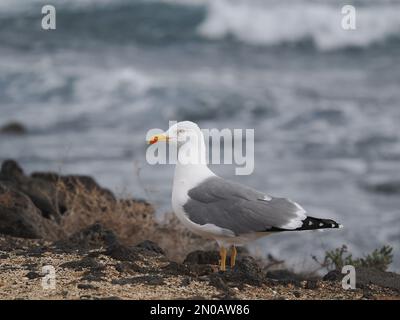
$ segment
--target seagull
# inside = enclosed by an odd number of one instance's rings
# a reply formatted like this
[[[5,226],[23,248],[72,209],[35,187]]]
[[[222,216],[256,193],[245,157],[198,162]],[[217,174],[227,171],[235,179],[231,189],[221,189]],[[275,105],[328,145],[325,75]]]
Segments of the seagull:
[[[214,240],[218,243],[220,256],[219,267],[220,271],[226,271],[227,248],[231,250],[230,261],[230,268],[234,269],[237,253],[236,246],[240,246],[257,239],[271,234],[287,231],[297,231],[333,228],[342,228],[340,224],[330,219],[324,219],[307,216],[305,211],[298,203],[286,198],[275,197],[235,182],[223,179],[211,171],[207,165],[205,143],[203,133],[196,123],[188,121],[184,121],[173,124],[165,133],[152,136],[148,142],[150,144],[165,142],[176,146],[178,151],[173,183],[172,198],[172,207],[174,212],[183,225],[193,232],[203,237]]]

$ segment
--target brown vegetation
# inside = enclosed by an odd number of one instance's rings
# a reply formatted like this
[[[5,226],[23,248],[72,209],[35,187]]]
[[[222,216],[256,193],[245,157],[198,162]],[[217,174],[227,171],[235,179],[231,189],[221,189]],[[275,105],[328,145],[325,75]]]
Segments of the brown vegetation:
[[[99,223],[116,234],[121,242],[128,245],[136,244],[144,240],[150,240],[155,242],[167,253],[168,257],[174,260],[181,261],[190,252],[196,249],[209,249],[215,246],[213,242],[205,240],[193,234],[182,226],[175,216],[171,214],[167,215],[167,219],[161,223],[156,221],[153,207],[149,204],[143,201],[128,200],[124,199],[112,200],[104,196],[104,194],[97,189],[89,190],[79,183],[74,191],[69,193],[65,200],[65,204],[68,209],[62,216],[60,225],[64,238],[95,223]],[[66,185],[62,182],[58,182],[58,188],[60,192],[65,194]]]

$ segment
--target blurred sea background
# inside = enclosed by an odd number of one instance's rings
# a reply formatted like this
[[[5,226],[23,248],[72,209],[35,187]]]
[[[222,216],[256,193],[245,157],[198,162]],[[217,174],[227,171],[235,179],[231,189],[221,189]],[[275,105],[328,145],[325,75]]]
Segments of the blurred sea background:
[[[255,169],[252,175],[235,177],[232,165],[213,165],[212,169],[223,176],[277,196],[285,196],[297,201],[312,215],[336,219],[346,227],[341,230],[276,235],[256,242],[251,249],[259,254],[271,253],[298,269],[313,268],[311,256],[322,256],[325,251],[346,244],[354,255],[361,255],[387,243],[394,247],[394,261],[391,270],[400,271],[400,1],[370,1],[204,0],[133,1],[123,0],[51,0],[57,11],[57,30],[45,31],[41,29],[41,8],[47,1],[1,0],[0,8],[0,126],[16,120],[27,127],[28,134],[19,136],[0,135],[0,161],[13,157],[29,172],[41,170],[90,175],[118,194],[144,198],[156,206],[160,215],[171,210],[170,200],[173,172],[173,165],[150,166],[146,162],[145,133],[152,128],[166,129],[170,120],[193,120],[203,128],[255,128]],[[344,31],[341,27],[341,7],[346,4],[355,5],[357,12],[357,31]]]

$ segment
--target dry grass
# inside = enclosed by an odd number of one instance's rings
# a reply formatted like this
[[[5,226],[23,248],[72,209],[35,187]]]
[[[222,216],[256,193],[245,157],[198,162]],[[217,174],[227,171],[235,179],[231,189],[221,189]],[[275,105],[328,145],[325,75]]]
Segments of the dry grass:
[[[60,237],[64,238],[97,222],[101,223],[106,228],[112,230],[118,237],[122,243],[134,245],[145,240],[150,240],[156,242],[160,247],[164,249],[169,258],[176,261],[180,261],[184,259],[187,253],[194,250],[214,248],[215,245],[213,241],[208,241],[196,236],[186,229],[181,224],[173,214],[168,214],[166,220],[162,223],[157,222],[155,218],[153,206],[145,202],[132,200],[120,199],[116,200],[111,197],[102,190],[94,189],[89,189],[81,183],[77,182],[73,189],[61,181],[57,181],[57,190],[63,200],[64,205],[67,209],[63,214],[60,222],[61,230]]]

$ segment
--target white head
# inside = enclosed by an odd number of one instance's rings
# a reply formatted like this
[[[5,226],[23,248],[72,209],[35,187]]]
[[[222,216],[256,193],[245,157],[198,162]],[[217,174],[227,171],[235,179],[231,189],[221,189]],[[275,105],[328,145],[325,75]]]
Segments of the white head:
[[[161,141],[165,141],[170,144],[174,144],[179,148],[188,142],[193,145],[198,145],[204,142],[204,137],[199,127],[196,123],[189,121],[183,121],[175,124],[171,126],[168,130],[161,134],[156,135],[151,138],[149,142],[151,144]]]
[[[189,121],[183,121],[172,125],[166,132],[154,136],[149,140],[149,144],[153,144],[162,141],[166,142],[177,147],[178,151],[178,163],[185,164],[206,164],[206,151],[203,133],[200,129],[197,124]]]

